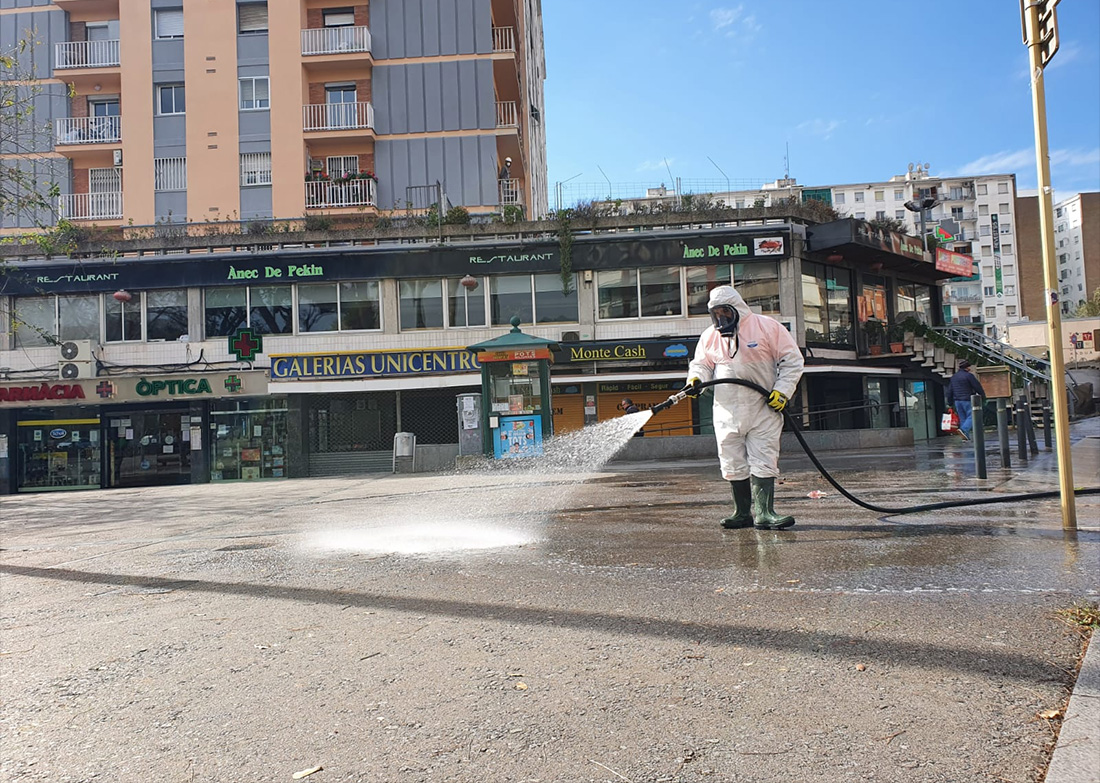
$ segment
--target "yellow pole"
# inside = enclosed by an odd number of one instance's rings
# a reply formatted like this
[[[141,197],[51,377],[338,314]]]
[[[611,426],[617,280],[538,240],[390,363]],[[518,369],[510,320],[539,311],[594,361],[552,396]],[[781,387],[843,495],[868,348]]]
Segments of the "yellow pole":
[[[1068,403],[1065,388],[1065,365],[1062,346],[1062,330],[1055,256],[1052,197],[1048,145],[1040,29],[1040,3],[1036,0],[1024,0],[1024,26],[1030,64],[1037,163],[1042,253],[1044,271],[1048,342],[1050,350],[1051,374],[1050,394],[1052,398],[1054,419],[1054,443],[1057,455],[1063,529],[1072,530],[1077,528],[1069,429]]]

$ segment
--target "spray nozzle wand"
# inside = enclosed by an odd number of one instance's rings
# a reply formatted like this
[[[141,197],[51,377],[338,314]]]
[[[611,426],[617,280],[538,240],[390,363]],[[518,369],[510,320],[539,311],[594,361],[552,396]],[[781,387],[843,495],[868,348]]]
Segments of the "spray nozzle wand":
[[[650,411],[654,414],[658,413],[677,404],[687,397],[691,387],[688,387],[672,395],[666,400],[653,406]]]

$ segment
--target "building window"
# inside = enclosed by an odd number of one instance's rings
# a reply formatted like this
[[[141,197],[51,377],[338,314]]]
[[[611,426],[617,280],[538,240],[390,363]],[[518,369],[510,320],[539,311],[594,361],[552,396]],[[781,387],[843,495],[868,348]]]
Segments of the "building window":
[[[981,204],[978,208],[978,212],[979,216],[989,216],[989,206],[985,204]]]
[[[978,184],[977,189],[977,195],[983,196],[988,194],[988,189],[987,184]]]
[[[1008,183],[1004,182],[1000,182],[997,186],[997,194],[1006,194],[1009,192],[1009,188]]]
[[[1004,276],[1015,276],[1015,270],[1014,265],[1010,264],[1005,264],[1002,268],[1002,272]]]
[[[1004,289],[1004,293],[1006,297],[1010,297],[1015,296],[1015,285],[1005,285]]]
[[[570,288],[569,294],[563,294],[560,273],[546,273],[533,275],[535,323],[575,323],[579,320],[578,301],[575,282]],[[677,285],[677,305],[679,304],[678,287]]]
[[[204,318],[206,338],[233,335],[240,327],[248,326],[248,288],[214,288],[204,291]]]
[[[185,88],[183,84],[172,84],[170,85],[161,85],[157,87],[158,101],[157,99],[158,114],[163,115],[185,114]]]
[[[982,276],[987,278],[993,276],[994,272],[994,266],[984,266],[982,272]]]
[[[884,190],[875,190],[874,193],[874,198],[875,202],[881,202],[885,200],[884,194]]]
[[[442,328],[444,324],[443,319],[444,314],[442,281],[437,278],[402,280],[398,281],[399,299],[399,325],[402,330]]]
[[[340,313],[340,327],[342,331],[371,330],[382,329],[380,297],[380,284],[376,281],[360,281],[358,282],[343,282],[338,285],[338,290]]]
[[[265,110],[270,108],[269,95],[269,77],[243,77],[239,79],[239,106],[241,110]]]
[[[994,286],[983,286],[983,295],[986,297],[993,297],[995,294],[995,290]]]
[[[241,153],[240,158],[240,168],[241,186],[260,186],[272,184],[271,163],[271,152],[262,153]]]
[[[598,306],[599,319],[638,318],[637,283],[637,270],[631,269],[597,272]]]
[[[855,213],[855,218],[860,220],[864,220],[866,216],[866,212],[860,211]]]
[[[894,199],[895,201],[899,201],[904,200],[904,193],[903,189],[896,189],[893,191]]]
[[[1006,317],[1015,317],[1017,314],[1017,307],[1014,305],[1006,305]]]
[[[857,191],[854,195],[854,199],[856,203],[863,203],[865,195],[863,191]]]
[[[984,224],[980,226],[980,236],[991,236],[991,226],[988,224]]]
[[[323,9],[323,21],[324,27],[337,27],[354,26],[355,22],[353,8],[341,8]]]
[[[334,181],[345,175],[356,175],[360,172],[359,165],[359,155],[342,155],[340,156],[330,156],[326,158],[326,165],[330,180]]]
[[[987,245],[981,245],[981,257],[992,257],[992,247]]]
[[[13,300],[13,319],[15,330],[15,342],[17,348],[44,346],[54,344],[57,339],[57,302],[54,296],[19,298]]]
[[[304,284],[297,285],[298,333],[370,330],[381,329],[379,294],[379,285],[377,281]]]
[[[451,278],[446,281],[448,296],[448,325],[452,327],[482,327],[486,325],[485,287],[483,278],[475,278],[475,285],[468,287],[462,284],[460,278]]]
[[[268,30],[268,12],[267,3],[251,3],[238,5],[238,34],[243,35],[267,34]]]
[[[1059,207],[1055,209],[1056,217],[1060,217],[1059,218],[1063,216],[1063,207]]]
[[[297,286],[298,304],[298,333],[319,332],[334,332],[339,330],[338,299],[335,283],[324,283],[322,284],[303,284]]]
[[[1013,245],[1010,243],[1003,243],[1002,246],[1002,255],[1013,255]]]
[[[165,40],[182,39],[184,35],[184,17],[182,9],[159,9],[154,12],[155,36],[157,40]]]
[[[1001,202],[998,206],[998,210],[999,214],[1005,215],[1010,214],[1010,205],[1005,202]]]
[[[146,330],[145,339],[149,341],[176,341],[188,333],[188,298],[186,289],[146,291],[145,300],[145,326]]]
[[[806,343],[844,348],[850,348],[855,344],[852,326],[851,274],[848,270],[803,261],[802,271],[803,315],[806,331]]]
[[[105,337],[107,342],[117,342],[140,341],[142,337],[142,295],[139,291],[130,301],[119,301],[109,295],[104,295],[105,325]]]
[[[838,192],[833,195],[834,203],[840,205],[846,203],[846,194],[842,192]]]
[[[709,291],[715,287],[731,284],[731,265],[723,265],[692,267],[686,268],[687,299],[689,316],[703,316],[708,314]]]
[[[252,287],[248,288],[249,300],[249,327],[261,334],[287,334],[293,331],[291,285],[273,286]]]
[[[895,210],[895,219],[899,221],[904,221],[905,215],[905,210]]]
[[[886,217],[886,212],[883,210],[877,210],[876,213],[876,220],[884,220]]]
[[[174,157],[172,158],[154,158],[154,188],[155,192],[178,191],[183,191],[187,189],[186,168],[186,157]]]
[[[991,306],[989,307],[985,307],[985,315],[987,319],[992,319],[996,318],[996,306]]]

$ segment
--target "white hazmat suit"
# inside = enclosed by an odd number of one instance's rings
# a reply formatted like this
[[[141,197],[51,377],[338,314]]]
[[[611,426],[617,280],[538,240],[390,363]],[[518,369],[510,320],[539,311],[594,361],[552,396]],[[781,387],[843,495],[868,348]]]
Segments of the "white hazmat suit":
[[[753,382],[767,390],[779,391],[787,399],[793,395],[804,369],[804,360],[792,335],[782,324],[770,317],[754,314],[732,286],[719,286],[711,291],[708,310],[721,305],[733,307],[739,316],[735,335],[723,335],[712,325],[702,333],[688,371],[688,379],[698,378],[702,382],[723,378],[735,378]],[[742,481],[752,477],[773,479],[779,475],[778,464],[783,417],[768,407],[767,400],[755,390],[734,384],[714,385],[713,420],[723,478],[731,482]]]

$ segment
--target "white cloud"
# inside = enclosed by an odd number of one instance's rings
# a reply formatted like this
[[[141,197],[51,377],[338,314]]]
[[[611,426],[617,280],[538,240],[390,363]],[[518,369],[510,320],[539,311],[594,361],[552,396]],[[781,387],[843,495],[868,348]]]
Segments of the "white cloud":
[[[739,5],[733,8],[718,8],[710,11],[710,17],[715,31],[720,31],[736,23],[743,13],[743,5]]]
[[[1034,171],[1036,166],[1035,151],[1033,147],[1013,151],[1003,151],[982,157],[960,166],[957,173],[961,175],[980,175],[1006,173],[1015,173],[1019,171]],[[1050,162],[1052,167],[1076,167],[1100,164],[1100,147],[1091,149],[1057,149],[1050,152]]]
[[[642,161],[636,168],[637,172],[657,171],[666,172],[672,165],[675,161],[675,158],[666,158]]]
[[[823,139],[829,139],[833,133],[839,128],[842,122],[838,120],[826,120],[819,117],[814,119],[805,121],[796,126],[796,130],[809,135],[819,136]]]

